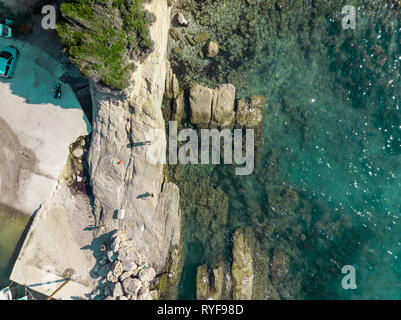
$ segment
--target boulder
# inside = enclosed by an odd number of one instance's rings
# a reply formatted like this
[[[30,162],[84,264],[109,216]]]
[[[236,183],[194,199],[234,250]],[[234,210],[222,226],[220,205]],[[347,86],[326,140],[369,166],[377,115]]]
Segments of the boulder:
[[[219,43],[215,41],[211,41],[207,44],[206,51],[206,56],[210,58],[214,58],[218,55],[219,51]]]
[[[150,290],[150,292],[149,292],[153,300],[158,300],[159,298],[159,294],[157,290]]]
[[[130,295],[136,299],[137,295],[139,291],[142,287],[142,283],[139,279],[133,278],[127,278],[122,282],[122,286],[123,290],[126,295]]]
[[[237,106],[236,121],[239,126],[244,127],[253,128],[257,126],[261,123],[263,116],[263,108],[266,103],[266,98],[260,95],[256,95],[251,97],[249,102],[248,99],[242,98],[237,101]]]
[[[213,121],[217,123],[221,127],[225,128],[233,126],[235,121],[235,114],[234,110],[235,104],[235,94],[236,88],[231,84],[224,84],[215,89],[215,98],[212,105]]]
[[[142,287],[138,293],[137,300],[153,300],[153,299],[148,288],[144,287],[143,289]]]
[[[116,260],[117,258],[116,254],[111,250],[108,250],[107,253],[107,257],[110,263],[111,262],[112,262]]]
[[[206,264],[198,267],[197,271],[196,284],[197,299],[200,300],[208,300],[206,299],[221,300],[222,298],[223,289],[224,283],[224,269],[222,265],[212,270],[210,276]]]
[[[196,85],[190,89],[189,99],[190,101],[191,118],[190,119],[191,123],[198,125],[208,125],[211,119],[212,109],[213,94],[213,90],[199,85]]]
[[[118,229],[112,236],[113,240],[115,238],[120,238],[118,239],[122,242],[124,242],[128,240],[128,236],[124,229]]]
[[[119,279],[121,280],[119,281],[123,281],[128,278],[132,276],[133,275],[133,271],[131,270],[132,271],[127,271],[122,273]]]
[[[191,123],[198,125],[200,127],[208,127],[211,121],[223,128],[229,128],[233,126],[235,122],[235,114],[234,110],[235,104],[235,87],[231,84],[224,84],[215,89],[211,89],[198,85],[191,88],[190,95]]]
[[[186,19],[182,13],[177,13],[175,17],[180,26],[187,27],[189,23],[187,19]]]
[[[81,158],[83,156],[84,152],[84,150],[82,146],[78,146],[72,151],[72,155],[76,158]]]
[[[112,296],[112,292],[111,287],[107,284],[105,285],[103,291],[104,289],[104,295],[105,297],[110,296]]]
[[[112,271],[109,271],[107,274],[107,281],[108,281],[112,283],[116,283],[118,281],[118,277],[115,276]]]
[[[118,259],[123,262],[133,263],[138,264],[142,263],[142,256],[137,252],[131,248],[125,246],[120,248],[118,252]]]
[[[147,267],[149,268],[145,268],[139,271],[137,275],[139,279],[140,280],[141,280],[144,286],[148,286],[150,282],[152,282],[156,276],[156,271],[151,267]]]
[[[137,266],[135,262],[125,261],[123,261],[122,264],[123,272],[131,272],[133,274],[136,272],[137,268]]]
[[[113,265],[112,272],[113,270],[113,275],[118,278],[119,277],[122,275],[123,271],[123,269],[121,261],[117,260],[116,260]]]
[[[112,296],[117,298],[118,297],[123,296],[123,292],[122,288],[121,283],[117,282],[115,283],[111,283],[107,285],[110,287],[111,294]]]
[[[244,230],[240,229],[235,231],[234,236],[234,243],[232,252],[233,258],[232,268],[231,270],[233,282],[233,300],[251,300],[252,296],[253,288],[253,264],[250,245],[246,239]]]
[[[120,245],[120,237],[116,237],[112,240],[111,247],[111,252],[112,250],[115,254],[119,249]]]

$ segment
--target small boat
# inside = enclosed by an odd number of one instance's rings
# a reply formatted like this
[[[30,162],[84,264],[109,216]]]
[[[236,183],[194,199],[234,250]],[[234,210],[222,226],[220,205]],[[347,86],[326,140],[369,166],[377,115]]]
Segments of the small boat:
[[[4,288],[0,290],[0,300],[12,300],[12,295],[11,290],[7,287],[8,288]]]
[[[11,288],[11,286],[10,286],[0,290],[0,301],[3,300],[28,300],[28,296],[27,293],[31,295],[32,299],[33,297],[27,289],[25,286],[24,293],[25,295],[23,295],[19,298],[15,298],[18,296],[17,291],[21,291],[16,289],[18,288]],[[11,290],[14,289],[16,290]]]

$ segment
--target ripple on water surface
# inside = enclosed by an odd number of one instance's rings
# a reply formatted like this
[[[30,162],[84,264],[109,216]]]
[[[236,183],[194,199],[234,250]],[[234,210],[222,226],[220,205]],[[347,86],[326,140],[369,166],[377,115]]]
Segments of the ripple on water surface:
[[[197,260],[187,258],[188,267],[183,271],[196,270],[196,265],[207,262],[212,266],[215,255],[222,237],[214,236],[225,232],[232,233],[238,226],[249,225],[254,229],[260,252],[271,258],[273,250],[279,249],[290,258],[290,271],[276,287],[281,298],[379,298],[400,299],[401,269],[399,260],[401,253],[401,201],[399,196],[401,171],[401,117],[400,113],[401,95],[401,21],[398,11],[379,4],[375,9],[358,8],[357,30],[342,30],[340,16],[316,16],[314,28],[289,29],[279,36],[266,31],[270,16],[261,14],[258,24],[260,37],[255,39],[257,51],[250,59],[242,75],[248,82],[247,88],[239,92],[239,97],[263,93],[268,99],[264,128],[264,145],[261,157],[256,159],[254,176],[237,178],[228,168],[216,168],[210,176],[213,185],[221,187],[229,198],[228,224],[209,227],[203,237],[196,219],[199,209],[188,207],[183,224],[192,230],[184,230],[184,239],[189,253],[194,247],[194,241],[202,246],[205,257]],[[344,291],[341,286],[341,268],[346,265],[355,265],[358,289]],[[193,282],[193,274],[187,278]],[[230,248],[230,240],[225,245]]]

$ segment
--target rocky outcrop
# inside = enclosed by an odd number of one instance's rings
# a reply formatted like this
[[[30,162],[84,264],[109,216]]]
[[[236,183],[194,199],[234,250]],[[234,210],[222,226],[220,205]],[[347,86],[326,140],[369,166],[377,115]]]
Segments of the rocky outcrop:
[[[190,97],[189,95],[191,114],[191,123],[195,124],[201,127],[207,127],[214,124],[224,128],[233,127],[235,120],[235,114],[234,110],[235,104],[235,87],[230,84],[224,84],[213,90],[199,85],[190,88]]]
[[[235,231],[234,236],[234,243],[232,252],[233,258],[232,268],[231,270],[233,282],[233,300],[249,300],[252,298],[253,286],[253,266],[251,246],[248,239],[246,235],[246,230],[240,229]]]
[[[211,89],[198,85],[191,88],[189,94],[190,110],[191,114],[190,121],[194,124],[201,128],[213,127],[218,126],[222,128],[233,128],[235,124],[240,127],[253,128],[259,125],[262,121],[264,108],[267,98],[261,95],[253,95],[250,99],[242,98],[237,101],[237,109],[235,112],[235,94],[236,90],[234,86],[230,84],[224,84],[215,89]]]
[[[224,128],[233,126],[235,121],[235,114],[234,110],[235,106],[235,87],[230,84],[223,84],[216,89],[214,93],[214,99],[212,109],[212,121],[218,124],[219,126]]]
[[[164,100],[172,106],[171,120],[176,121],[178,128],[184,115],[185,109],[185,100],[184,91],[180,87],[179,82],[176,76],[173,72],[169,61],[167,61],[166,70],[166,76],[165,87]]]
[[[213,90],[199,85],[196,85],[190,89],[190,93],[189,100],[190,98],[191,118],[191,123],[198,125],[204,126],[208,126],[210,122],[212,113],[212,109],[213,95],[214,95]]]
[[[207,299],[218,300],[222,299],[223,294],[224,280],[224,266],[219,266],[215,268],[209,272],[206,265],[198,266],[196,279],[197,299],[200,300],[205,300]]]
[[[207,267],[206,265],[202,265],[197,268],[196,284],[197,300],[205,300],[208,298],[209,290],[209,278],[208,274]]]
[[[144,4],[146,9],[155,15],[156,21],[150,28],[150,34],[155,44],[154,50],[143,63],[138,65],[132,76],[132,86],[122,92],[114,92],[96,83],[91,82],[91,91],[95,114],[91,147],[89,152],[90,180],[94,196],[94,207],[99,235],[118,228],[124,229],[136,253],[142,257],[141,262],[153,267],[157,273],[163,271],[170,247],[179,245],[180,237],[180,217],[178,209],[179,192],[176,186],[163,180],[163,165],[157,161],[157,155],[165,153],[166,143],[164,121],[161,109],[161,105],[165,87],[167,38],[170,20],[170,10],[167,5],[167,1],[154,1]],[[125,209],[125,220],[116,219],[116,211]],[[142,145],[146,141],[151,141],[152,145]],[[147,292],[143,292],[142,297],[148,297]]]
[[[224,270],[223,266],[218,266],[212,270],[212,281],[210,293],[210,297],[214,300],[219,300],[221,299],[223,294],[224,278]]]
[[[166,66],[165,90],[164,94],[166,99],[176,99],[178,96],[180,92],[179,82],[175,74],[173,73],[170,62],[167,59]]]

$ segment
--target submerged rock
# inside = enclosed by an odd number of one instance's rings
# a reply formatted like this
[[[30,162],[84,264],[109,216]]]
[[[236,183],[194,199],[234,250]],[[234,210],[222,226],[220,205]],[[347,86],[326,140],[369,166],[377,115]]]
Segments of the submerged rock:
[[[208,298],[209,294],[209,279],[206,265],[201,265],[203,266],[199,266],[197,270],[196,283],[197,300],[205,300]]]
[[[210,58],[213,58],[217,56],[219,52],[219,43],[215,41],[210,41],[207,46],[206,51],[206,56]]]
[[[250,100],[243,98],[239,99],[237,103],[237,107],[236,120],[238,125],[245,127],[254,128],[260,124],[263,117],[263,109],[265,105],[267,100],[264,96],[260,95],[252,96]]]
[[[265,96],[261,95],[254,95],[250,98],[249,107],[252,108],[263,108],[265,105],[267,101],[267,99]]]
[[[205,42],[210,38],[210,34],[207,32],[201,32],[203,33],[196,34],[193,38],[193,40],[197,43],[201,43]]]
[[[290,188],[272,188],[268,186],[266,190],[267,195],[271,210],[276,213],[280,215],[286,215],[293,214],[298,207],[300,203],[299,195],[296,191]]]
[[[233,282],[233,300],[249,300],[252,298],[253,286],[253,265],[251,248],[245,236],[245,232],[243,229],[235,230],[234,237],[234,244],[232,252],[233,258],[232,268],[231,270]]]
[[[289,257],[282,251],[278,249],[274,249],[273,254],[271,265],[271,275],[272,283],[275,287],[276,286],[282,281],[289,271]]]
[[[177,41],[181,41],[181,37],[180,34],[177,29],[173,28],[170,29],[170,34],[173,39]]]
[[[196,281],[197,299],[200,300],[204,300],[209,299],[218,300],[222,299],[224,282],[224,267],[220,266],[213,269],[210,275],[206,265],[198,266],[197,273]]]

